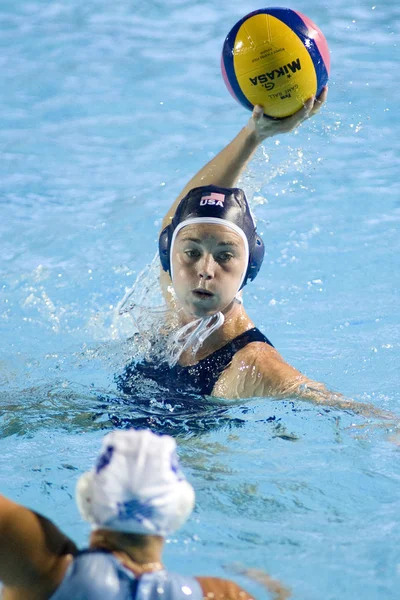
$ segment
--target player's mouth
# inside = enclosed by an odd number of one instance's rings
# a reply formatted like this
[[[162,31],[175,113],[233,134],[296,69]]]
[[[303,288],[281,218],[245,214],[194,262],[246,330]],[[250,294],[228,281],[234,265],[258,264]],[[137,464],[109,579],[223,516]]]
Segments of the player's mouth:
[[[197,288],[193,290],[192,289],[192,293],[196,298],[203,299],[211,298],[215,295],[211,292],[203,288]]]

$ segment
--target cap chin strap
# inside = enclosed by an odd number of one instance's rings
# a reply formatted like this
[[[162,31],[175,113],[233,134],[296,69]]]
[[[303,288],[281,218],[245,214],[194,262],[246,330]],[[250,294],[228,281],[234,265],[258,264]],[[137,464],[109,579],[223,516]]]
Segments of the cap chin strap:
[[[168,345],[167,354],[167,361],[170,367],[175,366],[183,352],[190,347],[194,356],[206,339],[215,331],[223,325],[225,318],[221,311],[211,316],[200,318],[185,325],[175,332],[171,340]]]

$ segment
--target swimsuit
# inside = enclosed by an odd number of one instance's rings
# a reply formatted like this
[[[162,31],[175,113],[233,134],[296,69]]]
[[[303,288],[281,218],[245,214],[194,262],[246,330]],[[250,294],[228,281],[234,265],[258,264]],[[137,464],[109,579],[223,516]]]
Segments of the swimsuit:
[[[137,395],[138,378],[151,380],[166,390],[203,395],[210,395],[221,374],[230,364],[234,355],[247,345],[253,342],[263,342],[273,347],[267,337],[256,328],[244,332],[210,355],[193,365],[185,367],[178,365],[171,368],[166,362],[157,363],[150,361],[129,364],[122,375],[118,377],[117,382],[119,389],[128,395]]]
[[[49,600],[170,600],[203,600],[202,588],[196,579],[169,572],[164,570],[143,574],[139,577],[122,565],[114,555],[108,551],[96,549],[90,549],[79,552],[70,565],[60,585]]]

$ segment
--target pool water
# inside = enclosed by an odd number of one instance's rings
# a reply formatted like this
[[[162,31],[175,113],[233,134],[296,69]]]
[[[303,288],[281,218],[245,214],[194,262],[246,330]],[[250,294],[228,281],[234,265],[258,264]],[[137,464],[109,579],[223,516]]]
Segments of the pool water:
[[[90,466],[104,433],[117,424],[147,424],[177,435],[183,465],[198,494],[194,518],[167,543],[166,565],[185,573],[233,577],[260,599],[269,597],[257,584],[234,574],[233,563],[263,569],[285,582],[298,600],[398,599],[400,584],[400,449],[389,440],[395,429],[358,416],[301,402],[257,399],[232,405],[177,407],[154,394],[150,409],[119,403],[114,376],[138,349],[133,318],[119,315],[118,306],[139,275],[140,302],[157,305],[156,279],[139,273],[153,260],[162,216],[191,176],[232,138],[250,115],[228,95],[219,72],[219,59],[224,36],[241,16],[261,6],[245,0],[224,3],[183,0],[109,3],[102,0],[58,2],[5,0],[0,6],[2,92],[0,96],[1,265],[0,466],[2,493],[49,516],[82,546],[89,529],[81,523],[73,500],[76,477]],[[393,2],[370,3],[338,0],[323,6],[304,0],[290,5],[313,19],[325,33],[330,47],[332,68],[328,103],[320,114],[293,134],[267,140],[241,180],[256,214],[268,253],[259,278],[246,289],[245,303],[249,313],[291,365],[349,397],[400,413],[398,366],[400,357],[398,306],[400,237],[399,173],[400,169],[396,82],[400,8]]]

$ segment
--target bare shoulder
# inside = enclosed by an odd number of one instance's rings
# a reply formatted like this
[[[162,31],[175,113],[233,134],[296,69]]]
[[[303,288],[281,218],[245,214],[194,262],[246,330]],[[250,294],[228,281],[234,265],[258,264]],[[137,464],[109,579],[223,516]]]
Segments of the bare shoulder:
[[[220,397],[233,399],[263,396],[288,396],[293,389],[308,380],[299,371],[287,363],[276,349],[263,342],[252,342],[243,348],[235,354],[229,367],[223,371],[213,390],[213,395]]]

